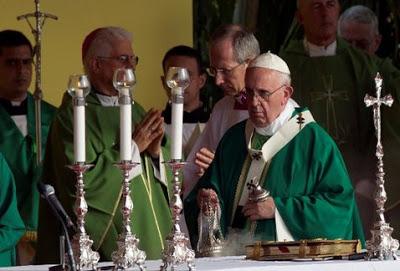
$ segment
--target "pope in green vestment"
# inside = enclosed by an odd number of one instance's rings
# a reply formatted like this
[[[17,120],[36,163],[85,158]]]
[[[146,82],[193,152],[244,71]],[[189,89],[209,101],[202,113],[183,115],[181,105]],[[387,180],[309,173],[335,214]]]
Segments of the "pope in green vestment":
[[[27,93],[27,112],[26,116],[27,120],[27,136],[23,135],[7,111],[0,104],[0,116],[2,121],[0,123],[0,152],[2,152],[13,174],[15,180],[18,205],[18,209],[23,220],[27,231],[36,233],[38,222],[39,196],[36,185],[42,169],[36,165],[36,155],[37,149],[36,144],[34,99],[31,93]],[[42,135],[41,142],[43,155],[45,150],[49,128],[56,110],[56,108],[42,100],[41,105],[41,129]]]
[[[0,266],[11,266],[16,264],[15,246],[25,231],[24,225],[17,208],[17,200],[13,175],[3,155],[0,152]]]
[[[90,237],[94,241],[92,249],[100,253],[101,260],[111,260],[111,253],[117,249],[117,239],[123,228],[120,204],[122,192],[122,172],[114,164],[120,161],[119,142],[119,106],[103,106],[99,100],[94,89],[86,98],[86,163],[94,165],[84,174],[85,196],[88,206],[88,212],[85,218],[85,228]],[[131,217],[132,232],[140,239],[139,248],[145,251],[148,259],[160,258],[161,252],[164,246],[164,241],[171,228],[171,215],[168,202],[171,187],[167,182],[157,179],[155,175],[154,167],[159,167],[160,173],[167,170],[162,162],[170,158],[165,146],[161,150],[160,161],[155,161],[147,154],[141,153],[141,174],[133,178],[131,184],[131,195],[133,202],[133,209]],[[74,164],[73,143],[73,109],[71,97],[66,93],[51,128],[44,164],[43,181],[53,185],[60,200],[69,215],[74,218],[73,209],[75,199],[75,189],[76,178],[75,173],[65,166]],[[41,200],[37,259],[39,263],[59,262],[58,249],[58,237],[60,233],[59,226],[45,202]],[[132,108],[133,127],[139,123],[145,114],[143,108],[135,102]]]
[[[333,138],[337,144],[343,156],[351,178],[355,186],[361,181],[368,181],[371,186],[375,186],[375,178],[376,165],[375,148],[376,140],[371,108],[365,108],[364,97],[366,93],[376,97],[376,92],[374,79],[378,71],[383,79],[382,97],[390,92],[394,98],[394,104],[392,108],[382,106],[382,137],[385,154],[384,159],[385,163],[386,181],[385,185],[388,196],[387,206],[391,206],[399,199],[397,192],[400,186],[398,179],[398,168],[395,164],[399,157],[400,147],[400,134],[398,117],[400,98],[400,72],[391,64],[390,60],[368,55],[350,45],[342,39],[338,37],[337,42],[336,54],[331,56],[310,57],[305,48],[303,40],[294,40],[279,54],[287,63],[291,71],[292,83],[295,89],[294,98],[300,105],[307,106],[312,111],[315,118],[327,131]],[[364,205],[364,210],[360,210],[364,221],[367,235],[369,235],[368,229],[372,226],[373,216],[369,209],[374,207],[374,202],[370,198],[368,205]]]
[[[316,122],[310,122],[301,131],[275,154],[262,173],[258,171],[261,181],[262,187],[269,191],[275,203],[276,208],[294,240],[319,238],[338,239],[359,239],[364,242],[362,227],[354,197],[354,191],[341,155],[333,140]],[[249,221],[241,212],[237,212],[240,195],[246,187],[243,176],[247,176],[251,158],[248,151],[245,131],[248,120],[239,123],[227,131],[217,148],[215,157],[209,169],[189,196],[185,202],[185,212],[187,224],[191,233],[192,245],[196,245],[197,237],[197,219],[199,212],[196,201],[197,192],[202,188],[212,188],[217,193],[221,210],[221,230],[226,235],[229,227],[235,227],[234,221],[243,221],[241,228],[247,227]],[[277,240],[277,236],[275,218],[269,219],[256,220],[252,233],[256,240]],[[253,149],[260,149],[269,138],[254,132],[251,138],[251,145]],[[299,113],[305,110],[297,107],[291,118],[297,118]]]

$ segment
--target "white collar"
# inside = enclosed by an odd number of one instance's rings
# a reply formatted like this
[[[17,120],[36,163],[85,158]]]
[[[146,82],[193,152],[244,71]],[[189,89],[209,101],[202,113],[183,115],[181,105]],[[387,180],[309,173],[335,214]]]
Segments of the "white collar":
[[[255,131],[259,134],[266,136],[271,136],[277,132],[290,118],[291,117],[294,110],[294,106],[292,102],[288,101],[284,109],[280,114],[272,123],[265,127],[255,127]]]
[[[118,96],[109,96],[97,93],[96,94],[102,106],[108,107],[117,106],[119,105],[118,98]]]
[[[255,127],[256,132],[261,135],[266,136],[271,136],[277,132],[290,118],[291,117],[294,110],[294,106],[291,102],[287,102],[285,108],[273,122],[269,125],[265,127]]]
[[[329,45],[325,47],[324,46],[320,46],[313,44],[310,42],[305,38],[303,40],[303,44],[305,49],[308,53],[310,57],[332,56],[336,55],[337,43],[337,41],[336,40]]]

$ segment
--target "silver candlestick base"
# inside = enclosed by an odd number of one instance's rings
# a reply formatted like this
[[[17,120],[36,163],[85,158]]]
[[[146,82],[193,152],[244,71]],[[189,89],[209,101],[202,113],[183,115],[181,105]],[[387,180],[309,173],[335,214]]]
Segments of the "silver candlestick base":
[[[115,165],[122,170],[123,174],[123,184],[122,199],[121,212],[123,216],[123,230],[119,237],[117,242],[118,246],[118,249],[112,253],[112,259],[116,270],[123,270],[131,267],[138,266],[140,270],[145,270],[145,262],[146,256],[145,252],[138,248],[139,240],[131,231],[131,222],[130,218],[133,208],[133,203],[130,194],[130,184],[129,171],[141,163],[135,163],[129,160],[125,160]]]
[[[67,166],[77,174],[76,193],[76,199],[74,209],[77,219],[77,233],[73,237],[72,244],[72,248],[76,264],[77,270],[89,269],[96,270],[98,262],[100,258],[99,253],[92,250],[91,248],[93,241],[89,237],[85,230],[85,216],[88,210],[87,203],[84,196],[85,192],[84,193],[83,173],[93,165],[86,164],[83,162],[78,162],[73,165]]]
[[[177,265],[184,263],[186,263],[190,270],[195,270],[194,260],[195,254],[193,250],[188,247],[189,241],[185,234],[181,232],[179,224],[180,214],[183,209],[183,203],[180,196],[181,189],[180,184],[179,175],[183,167],[186,163],[180,160],[171,160],[166,163],[171,167],[173,174],[174,181],[173,188],[173,196],[171,200],[170,205],[172,216],[173,227],[170,233],[167,237],[165,247],[162,253],[162,258],[163,264],[160,268],[161,271],[168,269],[168,266],[171,266],[171,271],[176,270]]]
[[[384,213],[385,210],[384,205],[387,199],[384,184],[385,183],[384,176],[385,175],[384,170],[383,157],[384,155],[383,146],[381,142],[381,113],[380,109],[381,105],[391,106],[393,102],[393,98],[390,94],[383,97],[381,97],[381,92],[383,80],[378,72],[375,78],[376,98],[367,94],[364,99],[364,101],[367,107],[372,106],[373,108],[373,117],[375,132],[377,139],[376,149],[377,165],[377,169],[376,178],[377,188],[375,196],[375,200],[377,208],[376,210],[377,214],[377,220],[374,224],[374,228],[371,230],[372,238],[366,242],[368,253],[366,259],[369,260],[373,258],[377,258],[380,260],[393,260],[397,259],[396,251],[399,247],[399,241],[391,237],[392,232],[393,230],[385,220]]]

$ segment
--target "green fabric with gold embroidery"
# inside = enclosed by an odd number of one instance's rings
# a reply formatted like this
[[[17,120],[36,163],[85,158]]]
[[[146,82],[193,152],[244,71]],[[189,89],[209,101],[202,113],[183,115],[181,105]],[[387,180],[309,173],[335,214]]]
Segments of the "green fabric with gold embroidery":
[[[0,104],[0,117],[2,121],[0,123],[0,152],[2,152],[13,174],[15,180],[18,203],[18,208],[27,230],[36,231],[38,223],[39,195],[36,184],[41,172],[41,168],[36,166],[36,153],[35,110],[34,99],[32,95],[28,92],[27,101],[27,128],[28,134],[24,137],[13,120],[4,108]],[[42,101],[41,108],[42,155],[44,156],[48,132],[56,110],[54,106]]]
[[[122,183],[122,172],[113,164],[119,161],[119,106],[106,107],[101,105],[95,94],[91,92],[86,100],[86,157],[87,163],[95,165],[84,174],[85,196],[89,208],[86,217],[86,231],[94,242],[93,249],[99,251],[102,260],[111,260],[111,253],[118,248],[116,243],[118,235],[122,230],[122,216],[119,206]],[[131,192],[134,208],[131,216],[132,222],[132,230],[140,240],[139,247],[147,253],[147,259],[160,258],[164,240],[171,228],[171,216],[167,200],[164,191],[170,192],[170,184],[166,186],[154,177],[151,159],[148,155],[141,154],[142,174],[132,179],[131,186]],[[66,94],[60,109],[52,126],[44,166],[44,181],[53,184],[62,204],[72,217],[75,198],[75,174],[65,166],[73,163],[73,109],[70,96]],[[38,254],[38,262],[58,262],[58,228],[48,221],[54,220],[49,209],[44,202],[41,202],[40,211]],[[135,102],[132,108],[133,128],[146,114],[142,107]],[[161,147],[165,160],[169,160],[169,153],[165,147]]]
[[[263,187],[269,190],[279,212],[292,235],[296,240],[303,239],[323,238],[334,239],[338,238],[347,239],[360,239],[364,243],[364,238],[358,211],[355,203],[353,189],[342,158],[334,142],[319,125],[314,122],[304,127],[296,136],[273,157],[264,180],[261,181]],[[221,224],[223,233],[226,234],[236,205],[234,198],[237,198],[239,177],[248,155],[245,134],[245,121],[234,126],[226,133],[218,146],[214,160],[209,169],[192,192],[185,201],[185,210],[186,220],[191,235],[192,245],[196,242],[197,234],[197,217],[199,212],[196,201],[197,192],[201,188],[212,188],[218,193],[221,209]],[[259,240],[276,240],[275,219],[266,219],[257,221],[255,233],[255,238]],[[266,139],[256,135],[258,143],[252,145],[259,148]],[[296,109],[298,113],[303,109]]]

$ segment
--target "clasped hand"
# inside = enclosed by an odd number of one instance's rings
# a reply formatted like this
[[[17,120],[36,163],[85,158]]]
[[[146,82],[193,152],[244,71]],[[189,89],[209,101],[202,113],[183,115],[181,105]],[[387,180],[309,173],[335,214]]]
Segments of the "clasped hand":
[[[139,149],[140,153],[146,151],[154,158],[158,158],[160,153],[161,143],[164,133],[164,128],[163,124],[164,120],[161,116],[161,111],[151,108],[147,113],[141,122],[136,126],[132,137]]]

